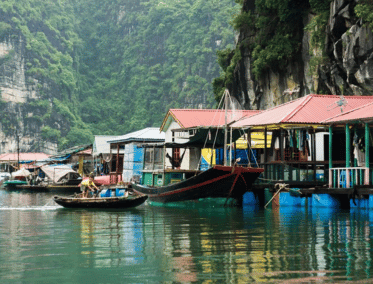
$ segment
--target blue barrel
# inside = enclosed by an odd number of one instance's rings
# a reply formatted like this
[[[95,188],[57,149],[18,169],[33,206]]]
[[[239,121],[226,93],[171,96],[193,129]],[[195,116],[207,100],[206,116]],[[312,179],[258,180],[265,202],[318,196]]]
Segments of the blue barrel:
[[[100,197],[111,197],[111,190],[109,189],[105,189],[100,192]]]

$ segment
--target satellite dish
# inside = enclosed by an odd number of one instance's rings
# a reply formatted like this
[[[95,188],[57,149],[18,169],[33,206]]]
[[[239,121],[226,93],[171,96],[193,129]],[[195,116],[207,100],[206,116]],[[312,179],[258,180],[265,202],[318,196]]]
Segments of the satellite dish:
[[[107,163],[111,161],[111,158],[112,160],[111,154],[103,154],[103,158]]]

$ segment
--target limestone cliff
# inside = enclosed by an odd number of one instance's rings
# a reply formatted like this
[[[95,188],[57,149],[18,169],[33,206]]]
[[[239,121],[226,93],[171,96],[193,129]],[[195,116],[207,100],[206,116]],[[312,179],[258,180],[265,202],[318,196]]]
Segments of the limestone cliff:
[[[355,95],[372,95],[373,83],[373,37],[371,31],[355,13],[354,7],[360,2],[356,0],[332,0],[330,5],[329,19],[326,24],[325,39],[323,49],[313,46],[311,42],[311,32],[305,28],[317,15],[310,9],[303,17],[303,26],[298,30],[302,32],[300,36],[301,48],[287,63],[285,69],[269,68],[257,79],[253,74],[252,61],[252,51],[246,47],[245,42],[254,42],[258,32],[253,29],[249,31],[242,29],[239,32],[237,44],[241,51],[242,58],[237,64],[234,74],[234,83],[230,88],[231,93],[249,109],[265,109],[301,96],[313,93]],[[245,0],[243,4],[243,11],[248,11],[253,1]]]
[[[26,48],[25,39],[22,35],[11,34],[0,41],[0,88],[1,100],[0,107],[1,111],[0,124],[0,153],[11,152],[15,152],[17,148],[16,141],[16,134],[19,138],[21,152],[42,152],[53,154],[57,152],[57,137],[42,137],[42,130],[46,127],[50,129],[58,129],[65,132],[69,129],[69,122],[56,112],[52,113],[53,105],[52,99],[60,92],[53,81],[49,81],[41,75],[29,74],[29,68],[27,65],[27,59],[34,58]]]

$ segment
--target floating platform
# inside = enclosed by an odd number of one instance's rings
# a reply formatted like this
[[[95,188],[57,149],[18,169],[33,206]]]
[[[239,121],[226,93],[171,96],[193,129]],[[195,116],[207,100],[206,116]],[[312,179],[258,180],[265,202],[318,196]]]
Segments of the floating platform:
[[[269,189],[270,188],[265,189],[266,203],[273,198],[272,203],[272,208],[277,207],[283,207],[290,206],[295,207],[338,208],[343,209],[356,208],[373,209],[373,186],[367,186],[356,186],[353,188],[331,188],[325,187],[303,188],[289,188],[283,189],[279,192],[273,188]]]

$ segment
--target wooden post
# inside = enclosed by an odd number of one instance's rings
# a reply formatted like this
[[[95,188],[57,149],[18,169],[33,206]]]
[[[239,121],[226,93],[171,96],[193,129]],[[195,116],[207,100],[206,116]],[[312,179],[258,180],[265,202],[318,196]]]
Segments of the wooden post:
[[[333,126],[329,126],[329,188],[331,188],[333,183],[333,175],[332,170],[331,170],[333,166],[332,159],[332,127]]]
[[[370,135],[369,124],[367,123],[365,123],[365,165],[367,169],[365,172],[365,185],[369,185],[370,183],[369,177],[370,167],[370,162],[369,158],[370,152],[369,145],[370,147]]]
[[[117,153],[116,168],[116,173],[115,182],[118,183],[119,179],[118,179],[119,163],[119,156],[120,146],[118,142],[117,147]]]
[[[165,183],[165,177],[166,161],[166,145],[164,145],[163,148],[163,184],[162,184],[164,187]],[[152,184],[153,186],[155,185],[153,184]]]
[[[108,163],[108,170],[110,178],[110,182],[111,184],[111,180],[112,164],[113,160],[112,149],[112,144],[110,144],[110,156],[111,158],[109,162]]]
[[[17,170],[20,170],[20,152],[19,141],[19,137],[17,129],[16,131],[17,147]]]
[[[266,178],[268,177],[267,168],[267,127],[265,127],[264,134],[264,177]]]
[[[280,155],[281,161],[282,163],[280,167],[280,171],[279,178],[283,180],[284,178],[284,164],[283,166],[284,158],[284,130],[285,129],[281,128],[280,133],[280,144],[279,142],[280,150]]]
[[[251,131],[252,130],[248,129],[247,136],[248,153],[248,165],[251,165]]]
[[[213,167],[213,161],[214,149],[212,148],[209,150],[211,151],[210,164],[210,168]]]
[[[316,183],[316,180],[316,148],[316,133],[314,129],[312,129],[311,140],[311,148],[312,154],[311,158],[313,163],[313,178]]]
[[[236,163],[237,157],[237,145],[236,140],[234,143],[233,141],[234,149],[234,160]]]
[[[350,154],[351,150],[350,135],[351,135],[350,132],[349,124],[347,122],[346,127],[346,172],[345,170],[346,176],[346,188],[350,188],[350,172],[348,168],[351,166],[351,159]]]

